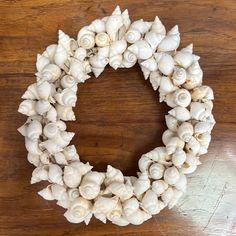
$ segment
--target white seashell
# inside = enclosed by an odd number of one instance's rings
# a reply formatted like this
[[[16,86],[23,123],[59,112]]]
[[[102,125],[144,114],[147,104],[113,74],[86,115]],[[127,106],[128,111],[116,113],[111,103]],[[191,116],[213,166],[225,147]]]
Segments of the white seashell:
[[[184,89],[180,89],[176,90],[173,94],[173,97],[174,101],[176,104],[176,105],[184,107],[190,106],[189,105],[191,101],[191,95],[188,90]]]
[[[133,44],[132,45],[128,47],[128,50],[135,54],[136,55],[138,59],[142,59],[145,60],[151,57],[153,52],[151,46],[144,40],[139,40]]]
[[[42,181],[48,180],[48,166],[44,165],[42,166],[40,166],[34,169],[32,173],[31,181],[31,185],[32,184]]]
[[[184,68],[176,67],[175,66],[174,71],[172,77],[173,84],[177,86],[179,86],[185,83],[185,82],[187,78],[187,73],[185,69]]]
[[[79,161],[79,156],[74,145],[70,145],[70,146],[65,147],[63,151],[63,153],[68,161]]]
[[[211,134],[208,132],[206,132],[201,134],[195,135],[195,137],[197,140],[201,145],[202,146],[208,147],[211,140]]]
[[[129,223],[127,219],[123,216],[120,217],[112,220],[112,223],[117,225],[120,226],[127,226]]]
[[[144,19],[139,19],[141,20],[137,20],[133,22],[130,26],[130,29],[134,29],[138,30],[141,34],[144,34],[148,32],[152,24],[150,22],[144,21],[142,20]]]
[[[59,152],[62,151],[62,147],[55,142],[54,140],[49,139],[45,141],[40,143],[39,145],[42,149],[42,147],[46,149],[50,154],[54,154]]]
[[[185,145],[185,149],[186,149],[188,153],[195,155],[199,152],[200,147],[200,143],[195,139],[197,138],[192,137],[191,138],[187,144]]]
[[[53,141],[57,143],[60,147],[64,148],[64,147],[68,146],[73,137],[74,137],[75,133],[71,132],[61,131],[57,136],[53,138]]]
[[[122,206],[120,202],[118,202],[114,209],[110,212],[107,214],[107,218],[111,221],[116,220],[114,219],[119,219],[122,215]]]
[[[56,198],[53,197],[51,189],[51,185],[48,185],[47,187],[38,192],[38,194],[46,200],[50,200],[48,201],[53,200]]]
[[[54,58],[55,64],[59,66],[62,69],[66,71],[68,71],[69,65],[70,67],[69,55],[65,48],[61,45],[59,44],[56,50]]]
[[[50,164],[49,167],[49,173],[48,171],[49,181],[52,181],[50,182],[54,183],[58,184],[63,185],[63,183],[62,176],[63,172],[59,165],[55,164]]]
[[[34,141],[35,141],[39,138],[42,133],[42,126],[41,122],[38,121],[38,120],[34,120],[30,122],[26,128],[26,134],[28,138]]]
[[[49,82],[45,81],[37,85],[37,91],[39,98],[39,99],[48,100],[50,95],[51,95],[52,91],[53,91],[52,86]]]
[[[189,141],[193,135],[193,127],[191,123],[187,122],[183,122],[179,127],[177,133],[180,138],[185,142],[189,142]]]
[[[96,55],[92,57],[90,57],[89,61],[92,67],[92,70],[95,76],[96,77],[97,77],[103,72],[105,67],[108,63],[109,62],[108,55],[109,51],[109,47],[103,47],[105,48],[100,48],[99,53],[100,51],[100,55]]]
[[[110,57],[111,57],[121,54],[126,50],[127,46],[127,42],[123,39],[122,40],[118,40],[114,42],[113,41],[110,47],[109,56]]]
[[[77,85],[77,82],[75,78],[71,76],[67,75],[65,75],[60,81],[62,88],[72,88],[72,87]]]
[[[191,118],[189,110],[183,107],[178,106],[174,108],[168,112],[169,114],[173,116],[178,120],[182,122],[189,120]]]
[[[50,139],[56,137],[58,135],[59,131],[58,127],[56,123],[49,123],[45,125],[43,130],[43,134],[48,138]]]
[[[18,112],[25,115],[30,116],[36,115],[37,113],[35,109],[36,102],[32,100],[25,100],[21,102],[18,109]]]
[[[178,180],[174,185],[174,186],[176,189],[181,191],[184,192],[186,191],[187,181],[187,180],[186,176],[182,173],[180,173],[180,176]]]
[[[140,195],[144,193],[148,188],[149,190],[150,184],[150,180],[148,176],[147,172],[143,172],[139,177],[134,183],[133,185],[134,187],[134,194],[139,196]]]
[[[171,138],[175,137],[176,135],[176,133],[168,129],[167,130],[163,132],[162,137],[162,141],[164,145],[167,145]],[[166,155],[169,155],[167,153],[166,151]]]
[[[98,19],[94,20],[88,27],[88,30],[92,31],[98,34],[101,33],[105,32],[105,22],[100,19]]]
[[[167,93],[165,96],[163,92],[162,91],[162,95],[160,94],[161,95],[159,96],[163,96],[164,100],[168,106],[173,108],[177,106],[175,100],[174,93]]]
[[[37,54],[36,67],[37,71],[40,72],[41,72],[46,65],[50,64],[50,61],[48,57],[47,59],[47,57],[43,55]]]
[[[29,85],[27,89],[24,94],[23,94],[21,98],[24,99],[34,100],[39,99],[39,96],[37,90],[37,83],[36,83]]]
[[[54,154],[54,158],[57,164],[62,165],[68,165],[67,159],[66,158],[64,154],[60,152]]]
[[[146,68],[147,69],[152,72],[156,71],[158,67],[157,68],[157,63],[155,59],[152,57],[140,63],[141,65],[142,66]]]
[[[184,148],[184,144],[185,145],[184,141],[177,137],[172,137],[166,145],[166,150],[168,155],[172,154],[176,151],[177,147],[182,148]]]
[[[147,171],[149,167],[153,162],[149,157],[150,156],[148,156],[144,154],[145,155],[142,155],[138,162],[139,169],[142,173],[143,172]]]
[[[123,55],[123,59],[122,64],[125,68],[129,68],[136,64],[137,60],[137,56],[133,53],[128,50],[126,50]]]
[[[192,102],[190,105],[190,113],[192,118],[196,120],[202,121],[206,121],[207,117],[211,114],[211,112],[209,108],[210,107],[206,105],[208,104],[197,102]]]
[[[170,115],[165,115],[165,118],[166,124],[169,130],[174,131],[172,132],[177,132],[178,128],[179,128],[179,124],[178,120],[174,117]]]
[[[53,184],[49,187],[51,187],[51,191],[54,198],[55,199],[59,201],[68,200],[67,190],[66,190],[65,186],[57,184]]]
[[[165,52],[169,51],[173,51],[177,49],[180,43],[180,36],[178,28],[178,26],[176,25],[169,31],[165,37],[160,43],[158,46],[158,51],[162,51]]]
[[[43,81],[55,82],[59,78],[61,74],[61,70],[57,65],[53,64],[49,64],[45,66],[41,72],[37,72],[36,75],[38,79],[38,80]]]
[[[35,109],[38,114],[42,115],[46,113],[50,110],[51,106],[50,102],[46,100],[40,100],[38,101],[37,101],[35,105]]]
[[[160,84],[159,91],[161,95],[161,93],[164,94],[168,94],[168,93],[172,92],[178,88],[179,87],[174,86],[171,81],[169,77],[163,76],[162,76],[160,80]]]
[[[37,155],[33,155],[32,153],[28,153],[27,156],[27,160],[32,164],[37,167],[40,165],[40,158],[39,157],[41,156]]]
[[[65,122],[61,120],[59,120],[55,122],[56,124],[56,125],[60,131],[65,131],[67,127]]]
[[[56,122],[57,116],[57,111],[52,105],[51,107],[47,113],[45,117],[49,120],[47,121]]]
[[[118,54],[120,55],[113,56],[109,58],[109,65],[116,70],[117,69],[120,67],[121,67],[122,61],[123,59],[122,54]]]
[[[97,46],[101,47],[105,47],[110,45],[110,40],[109,35],[103,32],[98,34],[97,34],[95,38],[95,42]]]
[[[164,39],[165,35],[152,31],[149,32],[145,34],[145,39],[149,44],[153,50],[157,50],[156,49],[161,41]]]
[[[72,38],[71,38],[61,30],[59,30],[58,33],[58,46],[60,45],[64,48],[65,48],[68,54],[73,55],[75,51],[78,47],[77,42]],[[55,58],[54,59],[55,61]]]
[[[149,169],[149,174],[151,178],[157,180],[157,179],[161,179],[163,176],[165,169],[164,165],[157,163],[155,163],[151,165]]]
[[[46,151],[44,151],[40,156],[40,162],[43,164],[50,164],[51,160],[50,159],[50,154]]]
[[[78,80],[77,81],[82,83],[87,79],[90,77],[85,73],[85,70],[82,63],[81,62],[77,60],[73,60],[71,63],[69,72],[68,73],[73,77]]]
[[[164,181],[170,185],[174,185],[178,180],[180,176],[179,172],[177,168],[173,166],[173,167],[168,168],[165,170],[164,177]]]
[[[116,41],[118,38],[118,33],[119,29],[123,26],[123,19],[121,13],[120,7],[118,5],[113,12],[112,15],[107,18],[106,25],[106,31],[110,37],[112,41]]]
[[[161,53],[163,52],[159,53],[155,53],[154,55],[156,60],[158,64],[158,69],[165,75],[171,75],[171,74],[173,71],[175,66],[173,58],[169,54],[165,53]]]
[[[152,71],[150,71],[144,67],[142,66],[140,67],[143,73],[144,79],[147,80],[148,79],[151,72]]]
[[[141,39],[141,35],[142,36],[139,30],[135,29],[132,29],[132,28],[128,30],[125,36],[125,38],[127,41],[127,42],[132,44]]]
[[[75,50],[74,58],[79,59],[77,60],[82,61],[87,57],[87,53],[86,49],[85,49],[81,47],[80,47],[78,48],[77,48],[76,52]]]
[[[157,181],[153,181],[152,184],[152,191],[156,193],[157,195],[161,195],[168,187],[168,184],[163,180],[155,180]]]
[[[208,86],[202,86],[194,88],[191,95],[194,102],[195,101],[204,101],[202,102],[209,100],[213,100],[214,98],[214,94],[212,89]]]
[[[51,64],[52,63],[54,62],[54,57],[57,46],[57,44],[51,44],[53,45],[49,45],[43,53],[42,55],[48,58]]]
[[[183,151],[184,150],[178,147],[174,153],[172,155],[172,162],[175,166],[179,167],[180,166],[185,162],[186,158],[186,153]]]
[[[25,138],[25,146],[28,152],[34,155],[40,155],[42,152],[39,147],[38,140],[34,140],[34,141],[26,137]]]
[[[68,121],[75,120],[75,115],[72,109],[72,107],[65,106],[59,105],[61,104],[56,104],[56,108],[57,114],[59,119],[61,119],[65,121]]]
[[[139,201],[134,197],[131,198],[123,202],[123,210],[125,215],[128,216],[129,216],[136,212],[139,208]]]
[[[70,205],[68,209],[65,213],[64,215],[69,222],[74,223],[80,223],[84,221],[87,225],[89,223],[90,219],[92,216],[91,211],[92,207],[92,203],[89,201],[81,197],[80,197],[76,199],[70,204]]]
[[[94,35],[90,34],[85,34],[82,36],[81,37],[78,42],[79,46],[85,49],[90,49],[94,47],[95,45],[95,39]]]
[[[197,168],[197,165],[191,165],[193,166],[185,165],[187,166],[183,165],[180,169],[180,172],[184,174],[190,174],[194,172]]]
[[[115,168],[110,165],[108,165],[107,168],[105,181],[104,182],[106,186],[107,186],[113,182],[119,182],[123,183],[124,181],[124,177],[121,171],[120,170]]]
[[[127,9],[126,9],[122,12],[123,24],[124,25],[126,30],[130,27],[131,21],[129,17],[129,14]]]
[[[67,191],[69,200],[72,201],[79,197],[79,190],[76,188],[72,188]]]
[[[75,161],[71,163],[70,166],[74,167],[78,170],[81,175],[84,175],[90,171],[93,167],[89,165],[89,163],[84,164],[84,163],[79,161]]]
[[[77,97],[75,92],[69,88],[67,88],[61,91],[61,92],[54,95],[54,97],[59,104],[61,105],[74,107],[76,105]]]
[[[145,221],[151,218],[151,215],[147,213],[146,212],[139,209],[136,212],[129,216],[127,216],[127,220],[132,224],[135,225],[139,225],[143,223]]]
[[[164,147],[158,147],[145,154],[143,155],[146,156],[152,160],[156,162],[162,163],[166,163],[164,162],[169,159],[169,157],[166,151],[166,148]]]
[[[74,188],[78,187],[79,183],[80,185],[81,178],[81,174],[77,168],[70,165],[66,166],[65,165],[63,179],[66,186],[68,186],[70,188]]]
[[[167,190],[165,190],[161,195],[161,197],[162,201],[166,204],[164,205],[168,205],[168,204],[171,200],[173,198],[174,192],[172,187],[168,187]]]
[[[156,16],[154,22],[152,23],[151,30],[152,31],[156,32],[160,34],[164,35],[166,34],[166,30],[164,26],[160,20],[158,16]]]
[[[154,215],[160,212],[158,201],[158,199],[156,193],[151,190],[149,190],[144,194],[144,198],[143,196],[141,203],[141,207],[147,212],[152,215]]]
[[[162,77],[159,73],[158,71],[153,71],[155,72],[151,72],[150,75],[149,79],[152,86],[155,91],[157,90],[160,85],[160,82]]]

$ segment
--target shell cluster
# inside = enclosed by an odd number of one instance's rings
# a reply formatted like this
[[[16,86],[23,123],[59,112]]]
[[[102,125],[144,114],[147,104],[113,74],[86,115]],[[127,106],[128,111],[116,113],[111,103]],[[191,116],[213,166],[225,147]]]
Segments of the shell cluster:
[[[200,162],[199,156],[206,153],[211,139],[211,131],[215,123],[212,113],[214,95],[210,86],[202,85],[203,73],[199,63],[199,56],[193,54],[193,48],[192,44],[178,51],[180,41],[180,34],[176,25],[167,32],[165,27],[157,16],[153,22],[138,20],[131,23],[127,9],[123,13],[117,5],[111,16],[94,20],[91,24],[84,27],[79,31],[76,40],[59,30],[58,44],[49,45],[42,54],[38,54],[36,64],[36,82],[30,85],[22,96],[23,100],[19,106],[18,111],[28,117],[26,123],[17,130],[25,137],[25,145],[28,152],[27,160],[36,167],[32,173],[31,184],[47,180],[50,184],[38,193],[46,200],[56,200],[58,205],[66,209],[65,216],[68,221],[74,223],[85,222],[87,225],[93,216],[105,223],[109,221],[120,226],[125,226],[129,224],[139,225],[161,211],[165,207],[172,208],[185,191],[187,182],[186,175],[195,171]],[[165,117],[167,129],[162,135],[163,145],[141,156],[138,163],[140,169],[136,176],[124,176],[121,171],[109,165],[105,173],[93,171],[91,164],[81,162],[78,154],[74,145],[69,145],[75,133],[66,131],[66,121],[76,120],[73,110],[76,104],[78,84],[84,82],[88,79],[91,72],[97,77],[103,72],[107,64],[115,69],[132,67],[137,61],[147,81],[149,80],[154,90],[158,90],[160,102],[164,101],[171,108]]]

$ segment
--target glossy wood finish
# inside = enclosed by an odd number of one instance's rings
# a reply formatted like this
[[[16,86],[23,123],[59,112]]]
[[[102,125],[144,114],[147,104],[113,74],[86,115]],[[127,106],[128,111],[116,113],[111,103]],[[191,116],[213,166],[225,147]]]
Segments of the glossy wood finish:
[[[1,0],[0,5],[0,152],[0,236],[26,235],[48,235],[52,236],[93,235],[176,235],[236,235],[236,104],[236,35],[235,31],[236,19],[236,4],[234,0],[168,1],[140,1],[97,1],[21,0],[17,1]],[[214,114],[217,121],[214,131],[209,153],[202,158],[203,163],[194,174],[189,176],[188,192],[182,199],[177,207],[172,210],[165,210],[152,219],[140,226],[117,227],[109,223],[105,225],[93,219],[88,228],[83,224],[75,225],[67,223],[62,215],[64,211],[53,202],[45,201],[36,194],[45,184],[30,185],[29,181],[33,167],[27,162],[23,139],[16,130],[26,118],[17,113],[21,95],[34,80],[36,54],[42,52],[47,45],[56,42],[58,28],[75,37],[78,30],[96,18],[110,14],[116,3],[129,10],[132,20],[143,18],[152,21],[157,14],[169,30],[174,24],[179,24],[182,38],[182,47],[194,41],[194,51],[201,56],[201,62],[205,75],[204,83],[212,86],[215,92]],[[158,94],[153,91],[149,83],[144,81],[139,68],[135,65],[132,69],[115,71],[108,67],[99,79],[92,79],[80,86],[76,111],[77,121],[69,124],[69,129],[77,132],[73,142],[78,149],[82,160],[89,161],[94,165],[96,170],[104,170],[108,163],[122,169],[126,175],[136,174],[137,162],[140,155],[161,144],[161,134],[165,128],[164,115],[167,111],[167,106],[158,103]]]

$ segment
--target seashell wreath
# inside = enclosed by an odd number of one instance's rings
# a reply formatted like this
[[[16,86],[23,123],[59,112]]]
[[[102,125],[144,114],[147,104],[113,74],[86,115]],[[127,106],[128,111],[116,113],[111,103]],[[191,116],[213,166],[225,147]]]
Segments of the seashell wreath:
[[[148,22],[141,19],[131,23],[127,9],[123,13],[117,5],[111,16],[95,20],[89,25],[82,28],[79,32],[76,40],[70,37],[60,30],[58,43],[48,46],[42,55],[38,54],[36,65],[36,83],[31,84],[23,95],[24,100],[20,105],[18,111],[28,117],[26,123],[17,130],[25,137],[25,145],[28,152],[27,160],[36,167],[32,173],[31,184],[43,181],[49,181],[49,185],[38,193],[42,197],[47,200],[56,200],[58,205],[66,209],[64,216],[71,223],[88,223],[93,215],[105,224],[108,220],[117,225],[124,226],[130,224],[139,225],[161,211],[165,207],[172,208],[186,190],[186,175],[194,172],[200,163],[199,156],[206,153],[211,139],[211,131],[215,123],[212,113],[213,103],[213,90],[208,86],[202,85],[203,73],[199,64],[199,56],[194,55],[192,43],[183,49],[177,51],[180,41],[178,26],[174,26],[168,33],[158,17],[152,22]],[[146,80],[149,80],[154,90],[159,90],[161,103],[163,101],[172,108],[165,117],[167,129],[162,136],[164,145],[142,155],[138,162],[139,170],[137,177],[131,176],[124,176],[120,170],[108,165],[105,173],[93,171],[91,164],[81,162],[78,154],[74,145],[69,145],[75,133],[66,131],[66,125],[64,121],[72,121],[76,119],[72,108],[76,106],[78,84],[90,78],[88,74],[92,72],[97,77],[101,74],[108,63],[113,69],[131,67],[138,62]]]

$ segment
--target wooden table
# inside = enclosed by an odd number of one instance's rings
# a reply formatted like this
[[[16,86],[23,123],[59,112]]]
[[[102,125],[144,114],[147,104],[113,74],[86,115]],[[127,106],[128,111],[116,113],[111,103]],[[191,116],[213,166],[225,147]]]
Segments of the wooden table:
[[[85,235],[171,235],[203,236],[208,235],[236,235],[236,87],[236,0],[167,1],[154,1],[147,0],[123,1],[27,0],[2,0],[0,4],[0,150],[0,236],[41,235],[60,236]],[[124,9],[128,8],[132,20],[143,18],[152,21],[157,14],[168,29],[178,23],[182,38],[181,47],[194,41],[194,52],[201,57],[201,64],[205,74],[204,83],[213,87],[215,94],[214,113],[217,123],[214,129],[212,142],[208,154],[202,157],[202,164],[195,173],[188,177],[188,191],[174,210],[165,210],[152,219],[140,226],[118,227],[109,223],[105,225],[93,219],[88,227],[83,224],[74,225],[67,222],[62,215],[64,211],[53,202],[44,201],[37,193],[45,184],[30,185],[29,181],[33,167],[27,162],[23,139],[16,130],[25,120],[25,117],[17,113],[20,97],[30,83],[35,81],[34,75],[36,54],[42,52],[46,46],[56,42],[58,29],[62,29],[70,35],[75,37],[79,29],[96,18],[110,14],[117,3]],[[79,98],[76,110],[77,121],[68,124],[69,128],[77,133],[73,141],[78,149],[82,159],[96,166],[96,170],[105,170],[107,163],[119,168],[127,175],[135,174],[137,170],[137,161],[140,155],[161,144],[161,134],[165,130],[164,115],[167,111],[166,105],[157,103],[158,94],[153,91],[149,83],[144,81],[140,68],[136,66],[131,69],[121,69],[117,72],[108,67],[98,80],[93,78],[79,87]]]

